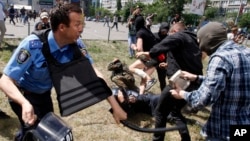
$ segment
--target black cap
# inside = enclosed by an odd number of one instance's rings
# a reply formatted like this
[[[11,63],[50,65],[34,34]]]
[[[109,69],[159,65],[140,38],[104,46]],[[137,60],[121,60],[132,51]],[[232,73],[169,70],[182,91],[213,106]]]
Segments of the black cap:
[[[159,28],[159,30],[161,30],[165,29],[169,30],[170,27],[168,23],[166,22],[162,22]]]

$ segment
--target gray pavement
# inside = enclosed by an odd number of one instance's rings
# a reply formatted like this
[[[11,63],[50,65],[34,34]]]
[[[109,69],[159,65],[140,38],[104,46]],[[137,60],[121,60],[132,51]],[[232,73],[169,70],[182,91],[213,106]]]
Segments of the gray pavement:
[[[105,40],[109,41],[116,40],[121,40],[126,41],[128,36],[128,29],[125,22],[123,25],[120,23],[118,23],[118,30],[117,32],[115,28],[108,30],[110,29],[106,26],[103,26],[104,22],[100,22],[86,21],[86,24],[84,30],[82,34],[82,38],[84,39],[91,40]],[[38,23],[38,18],[35,23],[33,20],[32,20],[28,26],[28,24],[24,25],[21,23],[20,22],[15,25],[9,23],[9,19],[7,19],[6,22],[6,27],[7,29],[6,34],[4,38],[23,38],[27,36],[34,30],[34,26],[37,21]],[[152,28],[152,32],[157,32],[159,26],[155,25],[153,25]],[[250,40],[245,40],[243,44],[244,45],[248,45],[246,46],[250,47]],[[110,23],[110,26],[114,25],[112,24],[114,23]]]
[[[114,26],[114,28],[110,30],[110,35],[109,33],[109,29],[107,26],[103,26],[104,22],[100,22],[86,21],[86,23],[82,36],[83,39],[94,40],[127,40],[128,34],[128,29],[125,24],[118,23],[118,30],[117,32]],[[9,19],[7,19],[6,22],[6,27],[7,29],[6,34],[4,38],[23,38],[25,37],[34,30],[34,26],[36,22],[35,22],[32,20],[29,25],[27,24],[25,25],[21,23],[20,22],[15,25],[9,23]],[[157,27],[153,27],[152,30],[153,32],[157,32],[158,30],[158,28]],[[114,25],[112,24],[114,23],[110,23],[110,26]],[[38,18],[37,21],[38,23]]]

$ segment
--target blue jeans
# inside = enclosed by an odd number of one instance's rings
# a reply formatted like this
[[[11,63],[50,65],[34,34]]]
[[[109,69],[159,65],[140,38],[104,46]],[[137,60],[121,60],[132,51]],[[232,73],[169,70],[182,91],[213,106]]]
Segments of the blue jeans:
[[[136,42],[136,35],[128,35],[128,52],[130,57],[133,57],[135,55],[135,51],[131,48],[131,44],[135,44]]]

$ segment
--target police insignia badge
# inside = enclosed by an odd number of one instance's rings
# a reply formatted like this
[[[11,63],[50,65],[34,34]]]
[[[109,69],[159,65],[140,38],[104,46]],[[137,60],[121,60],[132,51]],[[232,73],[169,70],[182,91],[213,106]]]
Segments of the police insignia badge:
[[[17,62],[20,64],[24,63],[27,59],[28,61],[29,56],[30,58],[30,52],[29,54],[28,50],[24,49],[21,49],[17,55]]]

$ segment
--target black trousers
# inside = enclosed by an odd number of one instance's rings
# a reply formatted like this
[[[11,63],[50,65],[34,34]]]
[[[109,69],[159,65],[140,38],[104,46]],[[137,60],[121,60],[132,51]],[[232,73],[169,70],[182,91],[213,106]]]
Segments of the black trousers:
[[[112,27],[110,28],[114,28],[115,25],[117,30],[118,30],[118,22],[114,22]]]
[[[44,92],[46,93],[40,94],[32,93],[27,91],[23,91],[23,94],[26,99],[30,102],[34,109],[34,113],[37,115],[38,121],[44,117],[47,113],[52,112],[54,111],[51,97],[51,93],[50,91]],[[21,129],[19,135],[17,136],[19,136],[17,140],[22,140],[22,139],[25,134],[29,129],[34,128],[32,127],[27,127],[22,119],[22,107],[18,104],[11,100],[9,100],[9,103],[12,109],[17,116],[21,125]]]
[[[10,16],[10,25],[12,21],[15,26],[14,16]]]
[[[182,115],[181,110],[186,104],[186,101],[184,100],[180,100],[176,99],[171,95],[170,90],[173,89],[169,86],[166,86],[163,90],[157,105],[155,111],[155,128],[157,128],[166,127],[167,119],[168,115],[171,113],[175,120],[177,126],[183,125],[186,127],[183,129],[179,130],[179,133],[181,137],[181,141],[191,141],[188,129],[186,125],[186,120],[184,116]],[[155,133],[153,136],[153,141],[164,141],[165,135],[165,133]]]
[[[162,68],[159,68],[159,66],[156,67],[159,83],[160,83],[160,87],[161,91],[163,91],[166,85],[166,79],[165,81],[166,75],[166,70]]]

